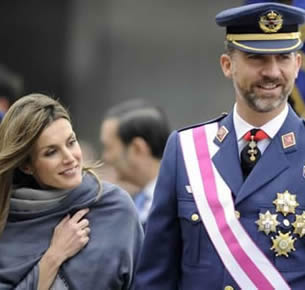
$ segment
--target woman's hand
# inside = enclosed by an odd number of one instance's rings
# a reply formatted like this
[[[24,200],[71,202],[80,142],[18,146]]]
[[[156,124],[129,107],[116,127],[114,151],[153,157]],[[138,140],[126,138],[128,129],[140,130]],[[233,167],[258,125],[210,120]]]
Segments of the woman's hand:
[[[55,228],[49,249],[47,250],[60,259],[64,259],[62,262],[78,253],[89,241],[89,235],[90,231],[88,219],[83,218],[89,211],[89,209],[82,209],[75,213],[72,217],[66,216]]]
[[[71,218],[68,214],[55,228],[49,248],[42,257],[39,263],[39,275],[38,290],[46,290],[50,288],[53,283],[55,278],[62,263],[69,258],[72,257],[85,247],[89,240],[89,235],[90,231],[88,219],[83,218],[89,211],[89,209],[84,209],[77,211]]]

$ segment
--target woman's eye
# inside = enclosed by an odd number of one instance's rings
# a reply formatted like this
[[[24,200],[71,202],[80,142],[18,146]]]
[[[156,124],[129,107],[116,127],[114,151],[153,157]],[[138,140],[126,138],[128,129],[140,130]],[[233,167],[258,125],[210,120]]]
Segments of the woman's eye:
[[[56,150],[47,150],[49,151],[45,152],[45,156],[48,156],[46,157],[51,156],[55,154]]]
[[[70,147],[71,146],[73,145],[78,141],[76,139],[71,139],[69,142]]]

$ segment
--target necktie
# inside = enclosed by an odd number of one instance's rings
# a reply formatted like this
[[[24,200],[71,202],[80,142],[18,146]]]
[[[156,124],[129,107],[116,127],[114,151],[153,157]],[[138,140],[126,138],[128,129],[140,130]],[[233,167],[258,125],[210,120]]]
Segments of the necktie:
[[[248,175],[249,175],[251,171],[254,167],[261,156],[261,152],[257,146],[257,142],[264,139],[268,138],[268,136],[263,130],[257,129],[252,129],[244,135],[243,139],[247,141],[248,141],[248,143],[243,149],[241,152],[241,167],[243,172],[244,178],[245,180]]]

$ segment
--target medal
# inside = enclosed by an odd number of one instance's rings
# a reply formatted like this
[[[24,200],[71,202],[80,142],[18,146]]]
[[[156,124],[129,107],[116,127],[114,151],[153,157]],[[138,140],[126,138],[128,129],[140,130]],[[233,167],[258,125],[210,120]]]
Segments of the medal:
[[[257,148],[257,144],[254,140],[254,136],[251,136],[251,140],[248,145],[251,148],[248,150],[248,154],[251,156],[249,157],[252,162],[254,162],[256,160],[256,156],[258,152],[256,148]]]
[[[296,215],[296,219],[294,223],[292,224],[294,228],[294,232],[293,233],[297,234],[301,237],[303,237],[305,234],[305,211],[303,211],[302,215]]]
[[[275,238],[273,237],[271,237],[273,245],[271,248],[276,254],[276,256],[280,256],[283,255],[287,257],[288,257],[288,255],[291,251],[295,251],[294,244],[294,243],[296,239],[291,236],[290,237],[290,232],[283,234],[280,230],[279,233]]]
[[[277,220],[277,214],[271,214],[269,210],[264,214],[260,213],[259,214],[259,219],[255,222],[258,226],[258,230],[261,231],[262,231],[267,235],[271,232],[276,232],[276,226],[280,224]]]
[[[277,193],[277,200],[276,198],[273,202],[276,206],[276,212],[280,212],[281,213],[285,216],[290,213],[295,213],[295,209],[299,204],[296,200],[296,195],[290,194],[287,190],[283,193]]]

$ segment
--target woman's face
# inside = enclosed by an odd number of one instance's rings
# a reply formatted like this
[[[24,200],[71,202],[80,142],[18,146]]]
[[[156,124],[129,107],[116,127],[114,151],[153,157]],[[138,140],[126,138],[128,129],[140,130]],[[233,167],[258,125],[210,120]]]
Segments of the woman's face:
[[[60,118],[52,123],[44,129],[34,145],[33,150],[30,156],[31,160],[30,163],[23,167],[23,171],[28,174],[31,174],[42,188],[47,188],[49,187],[63,189],[71,189],[79,185],[82,181],[82,172],[83,162],[82,153],[71,125],[69,121],[63,118]]]

